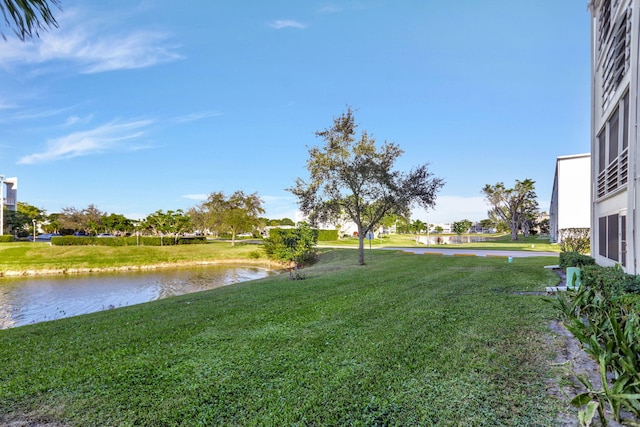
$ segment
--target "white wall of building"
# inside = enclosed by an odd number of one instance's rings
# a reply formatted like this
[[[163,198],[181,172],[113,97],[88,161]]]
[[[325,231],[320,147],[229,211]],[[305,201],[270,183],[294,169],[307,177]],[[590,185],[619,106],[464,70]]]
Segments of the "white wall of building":
[[[591,117],[591,171],[592,181],[591,254],[600,265],[621,265],[627,273],[638,274],[637,259],[640,247],[640,236],[635,231],[638,226],[638,188],[636,184],[640,177],[638,173],[638,112],[637,108],[639,89],[639,56],[640,0],[590,0],[588,4],[591,15]]]
[[[570,228],[590,228],[591,224],[591,157],[589,153],[576,155],[558,157],[556,161],[556,168],[550,210],[550,225],[552,242],[561,242],[560,230]]]

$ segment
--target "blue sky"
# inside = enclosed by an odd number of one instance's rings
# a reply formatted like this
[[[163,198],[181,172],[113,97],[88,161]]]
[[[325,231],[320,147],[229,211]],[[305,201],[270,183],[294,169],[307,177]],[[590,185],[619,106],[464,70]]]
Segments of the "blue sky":
[[[589,152],[589,15],[585,1],[454,0],[254,1],[239,2],[202,0],[189,2],[112,0],[89,2],[63,0],[63,11],[55,13],[60,27],[41,34],[39,41],[21,43],[10,35],[0,48],[0,175],[19,178],[18,199],[54,214],[64,207],[86,208],[91,203],[103,211],[139,218],[158,210],[189,209],[213,191],[259,193],[269,218],[295,217],[296,200],[286,189],[299,177],[306,178],[307,148],[322,143],[313,132],[327,128],[349,105],[356,110],[356,121],[378,141],[396,142],[405,151],[396,168],[407,171],[417,164],[429,163],[432,172],[446,181],[433,210],[414,212],[414,217],[433,222],[484,219],[488,208],[480,192],[484,185],[530,178],[535,180],[541,209],[548,210],[556,156]]]

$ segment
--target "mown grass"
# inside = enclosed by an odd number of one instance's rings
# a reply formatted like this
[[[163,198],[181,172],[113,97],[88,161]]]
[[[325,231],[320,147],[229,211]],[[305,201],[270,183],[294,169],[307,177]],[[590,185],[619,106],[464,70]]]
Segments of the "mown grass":
[[[472,237],[485,237],[487,241],[456,244],[436,245],[431,245],[435,247],[455,249],[504,250],[553,252],[560,253],[560,245],[550,243],[548,236],[532,236],[526,237],[520,236],[518,241],[512,241],[510,235],[469,235]],[[372,248],[388,247],[427,247],[421,243],[416,243],[415,235],[399,234],[397,235],[386,235],[381,238],[372,239],[371,242],[365,239],[365,247],[367,248],[371,245]],[[350,247],[358,245],[358,238],[350,237],[336,241],[326,242],[320,242],[324,246],[339,246]],[[452,235],[445,235],[445,240]]]
[[[364,267],[357,266],[356,250],[338,249],[324,252],[318,264],[305,270],[306,280],[290,281],[285,275],[125,308],[0,331],[0,421],[24,420],[51,421],[77,426],[326,425],[553,426],[559,403],[546,393],[552,349],[547,339],[549,321],[555,316],[554,309],[542,296],[518,295],[513,292],[539,290],[558,281],[543,265],[557,262],[556,258],[530,258],[508,263],[503,259],[412,255],[389,251],[374,251]]]
[[[98,246],[52,246],[47,243],[33,242],[25,243],[10,243],[0,244],[0,272],[13,271],[79,268],[101,268],[131,266],[154,265],[166,263],[177,264],[232,260],[254,260],[262,258],[266,262],[265,254],[258,245],[238,243],[234,246],[225,242],[218,242],[201,245],[157,246],[130,246],[120,247]]]

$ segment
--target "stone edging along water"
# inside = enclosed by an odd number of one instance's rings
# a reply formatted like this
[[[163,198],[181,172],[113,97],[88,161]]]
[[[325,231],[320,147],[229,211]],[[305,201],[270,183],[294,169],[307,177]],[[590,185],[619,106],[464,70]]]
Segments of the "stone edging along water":
[[[189,261],[169,262],[146,265],[133,265],[106,267],[66,268],[42,269],[16,270],[10,270],[0,271],[0,277],[31,277],[36,276],[67,275],[97,273],[122,272],[145,271],[161,269],[219,265],[245,265],[260,266],[269,269],[278,269],[283,268],[283,265],[272,261],[264,260],[236,259],[225,259],[221,260],[199,261]]]

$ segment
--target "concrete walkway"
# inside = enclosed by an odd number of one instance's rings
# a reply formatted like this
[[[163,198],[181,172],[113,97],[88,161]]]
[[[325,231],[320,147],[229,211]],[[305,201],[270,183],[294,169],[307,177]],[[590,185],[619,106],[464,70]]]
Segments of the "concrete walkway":
[[[452,256],[458,255],[461,256],[479,256],[502,257],[522,258],[523,257],[558,257],[560,253],[554,252],[530,251],[487,250],[469,249],[454,249],[438,247],[426,247],[422,248],[404,247],[386,247],[379,249],[388,250],[403,251],[418,254],[438,254]]]

